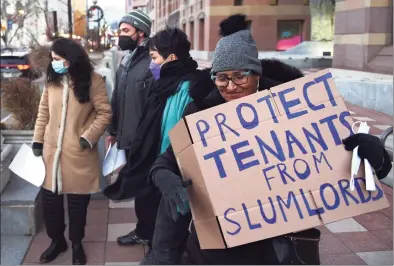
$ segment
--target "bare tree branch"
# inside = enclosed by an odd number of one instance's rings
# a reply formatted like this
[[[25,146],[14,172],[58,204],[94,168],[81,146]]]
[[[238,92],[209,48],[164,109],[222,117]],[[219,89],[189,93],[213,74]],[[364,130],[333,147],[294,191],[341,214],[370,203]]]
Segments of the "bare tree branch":
[[[18,32],[21,28],[21,26],[17,26],[19,27],[17,28],[12,36],[8,41],[8,42],[7,46],[11,43],[13,39],[17,34]]]
[[[33,41],[39,46],[41,46],[37,39],[36,38],[30,31],[26,30],[26,31],[30,36]]]

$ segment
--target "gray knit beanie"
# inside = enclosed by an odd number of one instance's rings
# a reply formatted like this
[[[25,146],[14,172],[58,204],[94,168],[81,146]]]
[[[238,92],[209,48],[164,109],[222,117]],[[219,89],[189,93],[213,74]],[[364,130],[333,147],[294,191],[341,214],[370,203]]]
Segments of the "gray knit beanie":
[[[119,24],[119,27],[122,23],[126,23],[145,33],[147,37],[149,37],[151,32],[152,21],[151,20],[148,15],[147,15],[139,10],[134,10],[122,17],[122,18]]]
[[[211,73],[213,74],[224,71],[237,70],[249,70],[258,75],[262,75],[262,68],[260,60],[258,58],[258,51],[254,40],[249,29],[242,29],[221,38],[217,44],[214,54]]]

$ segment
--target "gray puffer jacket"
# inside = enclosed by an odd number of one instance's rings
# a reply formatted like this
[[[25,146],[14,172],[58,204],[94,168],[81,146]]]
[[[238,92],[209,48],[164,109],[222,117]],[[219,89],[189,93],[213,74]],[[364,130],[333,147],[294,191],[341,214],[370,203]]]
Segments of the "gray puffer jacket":
[[[124,57],[117,71],[116,76],[115,87],[112,96],[111,104],[113,113],[112,122],[108,129],[108,131],[111,135],[116,136],[118,148],[127,150],[129,148],[135,133],[146,102],[147,97],[154,83],[153,77],[149,67],[151,60],[148,48],[145,44],[137,47],[135,51],[128,54]]]

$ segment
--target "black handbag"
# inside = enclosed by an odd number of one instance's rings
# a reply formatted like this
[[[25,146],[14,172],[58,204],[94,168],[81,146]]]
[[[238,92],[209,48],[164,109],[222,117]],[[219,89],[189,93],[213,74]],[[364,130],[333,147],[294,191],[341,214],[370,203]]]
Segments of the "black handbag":
[[[273,245],[274,251],[278,261],[278,265],[320,265],[319,246],[320,236],[321,234],[319,229],[313,228],[307,230],[294,233],[288,234],[273,238]]]

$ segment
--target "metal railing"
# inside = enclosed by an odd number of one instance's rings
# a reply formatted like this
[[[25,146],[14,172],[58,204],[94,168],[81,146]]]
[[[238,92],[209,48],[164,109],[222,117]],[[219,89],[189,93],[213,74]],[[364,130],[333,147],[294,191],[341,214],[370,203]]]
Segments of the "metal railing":
[[[393,134],[393,128],[391,125],[391,127],[387,129],[381,134],[380,139],[381,142],[384,147],[385,145],[385,144],[389,136]],[[393,150],[386,149],[388,152],[390,156],[391,160],[393,160]]]

